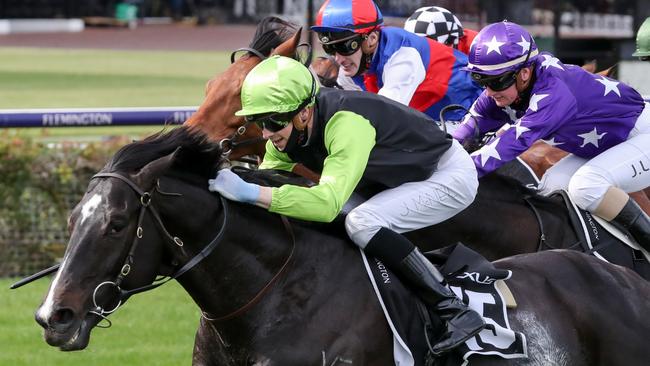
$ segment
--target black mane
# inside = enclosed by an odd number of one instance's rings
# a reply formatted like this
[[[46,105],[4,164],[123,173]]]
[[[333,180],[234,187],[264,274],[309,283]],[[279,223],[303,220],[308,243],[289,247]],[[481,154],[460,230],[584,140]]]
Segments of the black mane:
[[[163,130],[142,140],[131,143],[122,147],[103,168],[101,172],[123,172],[131,174],[135,173],[151,161],[170,154],[180,147],[174,162],[175,170],[181,171],[207,178],[213,177],[221,160],[221,151],[217,143],[211,142],[204,133],[182,126],[168,131]]]
[[[249,46],[251,48],[258,51],[264,55],[269,56],[272,50],[294,35],[299,28],[296,24],[287,21],[274,16],[266,16],[258,25],[254,36]]]

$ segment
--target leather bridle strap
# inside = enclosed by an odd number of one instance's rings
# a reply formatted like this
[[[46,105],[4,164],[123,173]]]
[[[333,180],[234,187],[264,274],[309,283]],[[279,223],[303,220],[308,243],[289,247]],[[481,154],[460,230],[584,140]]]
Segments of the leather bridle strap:
[[[232,65],[235,61],[235,57],[238,52],[242,51],[246,51],[258,57],[262,60],[266,59],[267,57],[257,50],[247,47],[243,47],[232,51],[230,59]]]
[[[283,274],[288,267],[293,256],[296,244],[295,236],[291,224],[285,216],[280,216],[284,226],[290,237],[292,242],[291,250],[285,261],[279,270],[263,288],[247,303],[238,309],[226,315],[214,318],[208,317],[204,312],[202,317],[209,321],[219,322],[229,320],[237,317],[246,312],[261,300],[263,297]]]

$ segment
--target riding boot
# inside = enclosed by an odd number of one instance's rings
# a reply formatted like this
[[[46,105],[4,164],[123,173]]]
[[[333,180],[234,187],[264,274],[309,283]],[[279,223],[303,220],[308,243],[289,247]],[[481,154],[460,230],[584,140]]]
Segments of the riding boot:
[[[375,234],[365,248],[366,252],[380,260],[399,275],[401,279],[407,281],[417,292],[426,305],[435,311],[446,324],[446,331],[437,344],[432,347],[432,352],[439,354],[450,350],[460,345],[481,331],[485,325],[483,318],[477,313],[469,308],[447,287],[443,284],[444,278],[434,265],[405,237],[389,229],[383,228]]]
[[[627,230],[634,238],[638,244],[646,250],[650,252],[650,218],[643,211],[633,199],[628,199],[627,203],[612,221],[615,223],[620,225]]]
[[[444,283],[444,279],[438,269],[415,247],[412,252],[401,262],[399,272],[402,276],[408,278],[417,289],[422,300],[429,306],[435,309],[437,313],[446,323],[446,332],[432,348],[432,352],[439,354],[450,350],[460,345],[481,331],[486,326],[483,318],[473,310],[469,309]]]

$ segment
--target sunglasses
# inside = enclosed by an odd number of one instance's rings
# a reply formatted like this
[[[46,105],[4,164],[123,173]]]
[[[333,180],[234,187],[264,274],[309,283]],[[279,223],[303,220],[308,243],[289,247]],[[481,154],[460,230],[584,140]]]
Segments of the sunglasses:
[[[357,52],[361,46],[364,39],[364,35],[354,34],[348,37],[337,40],[333,40],[327,33],[319,37],[323,50],[329,55],[334,55],[338,53],[343,56],[349,56]]]
[[[508,88],[514,84],[516,80],[517,76],[519,70],[515,71],[509,71],[499,75],[493,76],[488,76],[477,73],[470,73],[473,80],[483,87],[487,87],[494,91],[502,91]]]
[[[295,115],[294,111],[289,113],[278,113],[263,117],[250,116],[246,118],[246,121],[254,123],[261,129],[265,129],[271,132],[277,132],[287,127]]]

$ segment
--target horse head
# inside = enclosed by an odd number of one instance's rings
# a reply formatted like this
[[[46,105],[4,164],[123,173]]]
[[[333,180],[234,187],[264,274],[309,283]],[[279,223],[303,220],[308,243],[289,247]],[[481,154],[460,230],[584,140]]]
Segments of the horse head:
[[[61,264],[45,299],[35,314],[36,321],[43,327],[46,342],[65,351],[85,349],[89,341],[91,330],[104,319],[111,325],[106,317],[116,309],[133,294],[147,289],[158,276],[175,272],[179,262],[186,262],[188,257],[180,237],[187,241],[196,241],[197,237],[191,233],[191,226],[182,232],[174,223],[181,217],[168,217],[169,212],[187,215],[188,210],[181,211],[184,200],[176,196],[190,196],[195,192],[181,189],[178,185],[166,184],[161,188],[160,179],[175,163],[179,154],[191,154],[192,145],[201,146],[202,135],[194,134],[183,142],[173,138],[166,139],[164,144],[156,139],[158,135],[124,146],[103,169],[91,179],[87,191],[69,217],[70,239]],[[215,220],[220,213],[205,186],[205,179],[215,171],[212,164],[200,174],[192,173],[196,181],[201,181],[201,190],[195,185],[186,185],[203,195],[200,200],[194,200],[192,209],[202,213],[202,218]],[[170,133],[171,137],[187,135],[187,128],[178,128]],[[217,162],[221,152],[216,148],[210,157]],[[182,166],[192,171],[191,158]],[[205,225],[204,221],[197,220],[197,225]],[[205,207],[198,207],[201,201],[205,201]]]
[[[222,144],[225,150],[232,149],[230,159],[236,159],[245,155],[252,155],[263,156],[265,142],[261,137],[261,130],[254,124],[245,124],[244,118],[235,116],[235,112],[241,108],[240,96],[242,84],[246,76],[263,58],[268,57],[271,53],[291,57],[296,54],[302,30],[292,24],[275,17],[267,17],[259,25],[253,40],[248,48],[244,48],[233,52],[231,59],[232,63],[224,72],[209,80],[206,86],[205,99],[196,112],[184,123],[207,134],[212,141],[224,141]],[[235,59],[236,53],[240,51],[246,52],[240,57]]]

